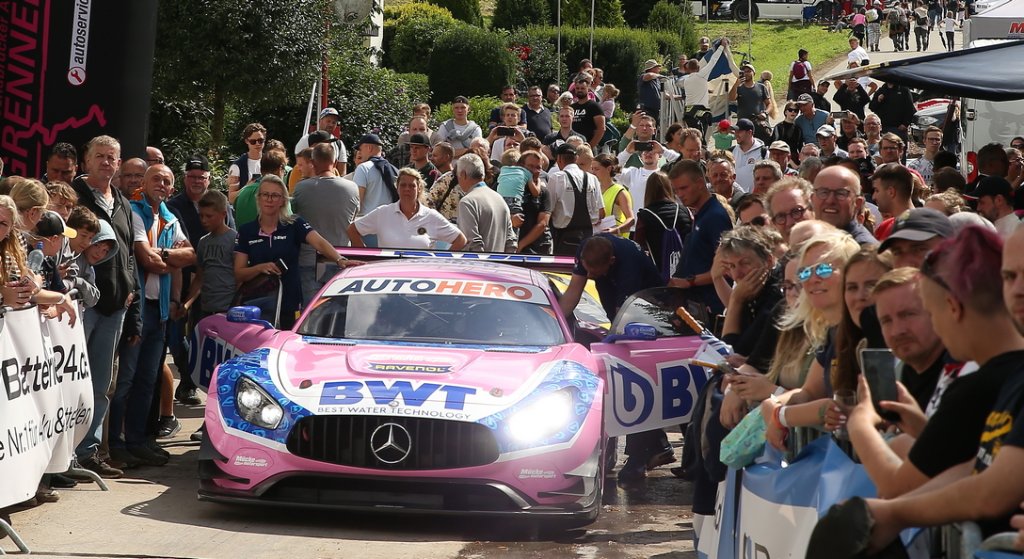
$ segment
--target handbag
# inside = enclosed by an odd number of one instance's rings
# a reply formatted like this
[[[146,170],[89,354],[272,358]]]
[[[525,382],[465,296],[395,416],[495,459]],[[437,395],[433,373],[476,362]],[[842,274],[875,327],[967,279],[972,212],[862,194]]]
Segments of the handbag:
[[[724,439],[721,444],[720,461],[732,468],[740,469],[750,464],[763,453],[766,440],[766,425],[760,407],[756,407],[745,416],[739,423]]]

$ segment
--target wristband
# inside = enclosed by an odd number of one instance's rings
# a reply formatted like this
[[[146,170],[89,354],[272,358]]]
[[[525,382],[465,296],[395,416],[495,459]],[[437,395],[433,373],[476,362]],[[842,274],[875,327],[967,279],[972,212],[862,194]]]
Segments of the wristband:
[[[790,426],[786,418],[786,413],[785,411],[787,406],[780,406],[777,413],[778,419],[779,424],[788,429]]]

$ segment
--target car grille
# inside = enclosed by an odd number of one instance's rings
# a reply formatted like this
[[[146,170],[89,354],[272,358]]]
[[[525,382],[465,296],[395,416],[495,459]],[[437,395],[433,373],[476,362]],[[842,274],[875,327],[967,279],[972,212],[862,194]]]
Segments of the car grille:
[[[368,416],[314,416],[301,419],[290,432],[286,446],[293,455],[321,462],[354,467],[388,470],[425,470],[462,468],[485,465],[495,461],[499,454],[497,443],[491,430],[480,424],[435,419]],[[380,450],[388,444],[388,435],[393,432],[394,447]],[[376,455],[371,447],[379,449]]]

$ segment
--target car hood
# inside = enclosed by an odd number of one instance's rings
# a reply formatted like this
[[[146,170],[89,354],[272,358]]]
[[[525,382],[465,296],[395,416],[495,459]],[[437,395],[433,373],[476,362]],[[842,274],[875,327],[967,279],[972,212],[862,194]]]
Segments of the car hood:
[[[322,413],[347,413],[353,410],[338,408],[336,404],[380,405],[451,408],[460,402],[464,408],[501,408],[516,402],[534,390],[557,363],[572,360],[597,375],[592,355],[579,344],[567,344],[548,348],[524,347],[441,346],[422,344],[361,342],[357,345],[306,337],[292,336],[270,351],[266,365],[277,387],[291,399]]]

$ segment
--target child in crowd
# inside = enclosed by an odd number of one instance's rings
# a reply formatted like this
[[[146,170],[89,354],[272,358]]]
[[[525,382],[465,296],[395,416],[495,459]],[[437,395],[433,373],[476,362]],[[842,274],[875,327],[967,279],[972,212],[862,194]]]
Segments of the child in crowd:
[[[59,181],[51,181],[46,184],[46,188],[49,196],[49,203],[47,209],[56,212],[63,220],[67,221],[72,211],[77,205],[78,197],[73,188],[65,182]]]
[[[237,232],[226,225],[228,206],[228,199],[219,191],[209,190],[198,201],[200,223],[208,233],[199,240],[196,250],[196,271],[183,307],[186,312],[192,314],[193,324],[209,315],[220,312],[226,312],[232,304],[236,289],[233,264],[234,260],[233,253]],[[199,313],[190,313],[197,299],[200,299]]]
[[[528,186],[534,196],[538,195],[538,190],[533,180],[531,172],[527,169],[517,165],[521,152],[515,148],[503,152],[501,159],[502,166],[497,179],[497,191],[505,200],[509,207],[512,216],[522,213],[522,203],[525,190]]]
[[[733,125],[727,118],[718,123],[718,131],[712,134],[712,136],[716,150],[731,150],[733,144],[736,136],[732,133]]]
[[[65,279],[72,283],[78,274],[78,268],[74,265],[72,252],[68,244],[69,240],[77,237],[77,231],[67,226],[61,216],[54,211],[46,210],[37,225],[35,230],[31,236],[32,240],[30,250],[34,249],[38,244],[42,244],[42,251],[45,257],[40,274],[43,276],[43,288],[61,293],[65,293],[69,290],[69,286]]]
[[[112,257],[117,250],[116,240],[109,224],[98,219],[92,211],[83,206],[77,206],[71,211],[66,225],[77,232],[77,236],[69,240],[69,247],[79,272],[73,283],[68,286],[72,289],[77,289],[84,306],[88,308],[92,307],[98,302],[100,294],[98,289],[95,285],[95,273],[93,269],[93,265]],[[102,244],[105,248],[95,250],[98,255],[102,250],[102,258],[98,258],[96,262],[92,262],[88,254],[91,248],[98,244]],[[106,234],[102,235],[104,226]]]

